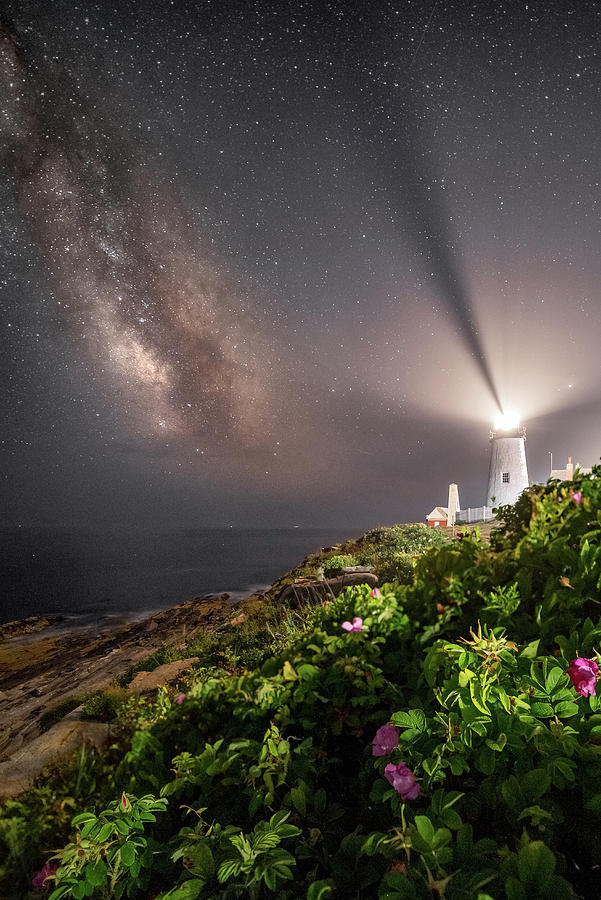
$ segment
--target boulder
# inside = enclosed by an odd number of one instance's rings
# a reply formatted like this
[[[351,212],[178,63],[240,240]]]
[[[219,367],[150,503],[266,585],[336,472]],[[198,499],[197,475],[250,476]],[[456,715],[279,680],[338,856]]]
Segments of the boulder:
[[[28,788],[42,769],[65,758],[81,747],[82,742],[100,749],[108,743],[110,735],[109,724],[91,721],[62,720],[46,732],[28,743],[0,765],[0,800],[15,796]]]
[[[127,689],[129,693],[147,693],[176,679],[183,672],[191,668],[195,663],[199,662],[199,657],[193,657],[164,664],[158,667],[151,672],[143,671],[138,672],[130,684]]]
[[[371,587],[375,587],[378,582],[377,576],[368,572],[343,574],[337,577],[325,580],[309,579],[295,579],[294,583],[286,586],[280,594],[278,599],[292,604],[311,601],[321,601],[331,599],[333,595],[336,596],[349,586],[367,584]]]

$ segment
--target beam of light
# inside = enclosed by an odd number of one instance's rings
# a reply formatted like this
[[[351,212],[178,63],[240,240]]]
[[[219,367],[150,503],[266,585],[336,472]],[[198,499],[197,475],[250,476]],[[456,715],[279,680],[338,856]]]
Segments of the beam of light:
[[[391,67],[377,77],[357,78],[357,59],[363,59],[364,48],[346,43],[344,49],[347,56],[344,87],[349,99],[349,111],[355,121],[355,131],[359,136],[359,149],[365,167],[381,183],[388,214],[405,240],[409,239],[418,255],[424,260],[437,285],[440,296],[458,328],[459,337],[475,365],[498,410],[503,410],[487,354],[477,326],[472,302],[451,226],[452,217],[447,210],[438,174],[427,165],[432,148],[420,124],[420,113],[406,85],[416,56],[409,60],[409,69]],[[395,48],[386,47],[375,34],[382,59],[396,59]],[[366,127],[361,127],[356,114],[357,109],[362,110]],[[436,8],[435,3],[419,46],[420,48]],[[356,31],[364,41],[364,27]]]

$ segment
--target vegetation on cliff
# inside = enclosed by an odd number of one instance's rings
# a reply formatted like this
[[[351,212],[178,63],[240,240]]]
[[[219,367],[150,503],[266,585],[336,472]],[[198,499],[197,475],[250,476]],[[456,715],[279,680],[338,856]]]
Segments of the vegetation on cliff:
[[[296,609],[267,604],[257,620],[239,625],[238,646],[208,634],[198,648],[202,663],[175,695],[162,689],[153,703],[131,699],[120,709],[114,745],[102,755],[83,752],[66,771],[40,782],[28,795],[6,803],[0,822],[0,843],[5,849],[5,896],[23,898],[37,868],[31,896],[115,898],[190,900],[197,898],[424,898],[516,900],[596,896],[601,852],[601,720],[596,691],[601,624],[601,466],[577,482],[533,487],[503,513],[504,523],[485,544],[476,534],[426,551],[412,562],[412,583],[348,588],[337,598]],[[362,547],[372,544],[386,564],[385,539],[377,534],[331,552],[361,559]]]

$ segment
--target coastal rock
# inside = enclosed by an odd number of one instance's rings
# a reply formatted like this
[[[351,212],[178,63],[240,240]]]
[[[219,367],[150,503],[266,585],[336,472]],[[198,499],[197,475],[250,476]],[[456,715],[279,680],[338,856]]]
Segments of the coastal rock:
[[[146,693],[175,680],[183,672],[191,668],[195,663],[199,662],[199,657],[192,657],[184,660],[177,660],[173,662],[164,664],[150,672],[146,671],[142,671],[138,672],[128,687],[128,693]]]
[[[55,615],[57,616],[30,616],[23,619],[0,624],[0,640],[10,637],[14,637],[18,635],[29,634],[37,632],[43,629],[59,623],[65,620],[63,616]]]
[[[109,725],[98,722],[70,720],[63,720],[48,731],[28,743],[12,755],[11,759],[0,764],[0,800],[15,796],[28,788],[42,769],[56,763],[70,755],[84,743],[100,749],[107,744],[110,736]]]
[[[45,628],[40,634],[18,631],[0,641],[0,687],[1,695],[0,736],[0,761],[9,760],[40,735],[40,720],[43,713],[59,705],[67,698],[80,698],[106,687],[116,676],[120,675],[165,644],[181,648],[197,631],[220,626],[231,618],[233,605],[227,593],[208,597],[197,597],[142,621],[126,622],[100,631],[94,627],[73,630],[59,627]],[[148,635],[145,630],[150,620],[157,626]],[[160,674],[161,684],[169,680]]]
[[[286,586],[280,594],[278,599],[293,605],[309,602],[328,600],[342,592],[346,587],[363,584],[367,584],[371,587],[375,587],[378,582],[377,576],[368,572],[344,573],[340,576],[326,580],[308,579],[295,579],[294,583]]]

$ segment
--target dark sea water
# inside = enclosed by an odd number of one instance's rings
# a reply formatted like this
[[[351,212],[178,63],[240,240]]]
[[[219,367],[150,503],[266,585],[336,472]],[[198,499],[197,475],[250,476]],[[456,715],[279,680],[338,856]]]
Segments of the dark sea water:
[[[264,588],[309,553],[354,535],[341,529],[204,529],[157,532],[116,531],[110,532],[21,528],[0,530],[0,623],[39,614],[62,614],[83,621],[116,617],[133,617],[167,608],[194,596],[227,591],[235,597],[244,596],[259,588]]]

